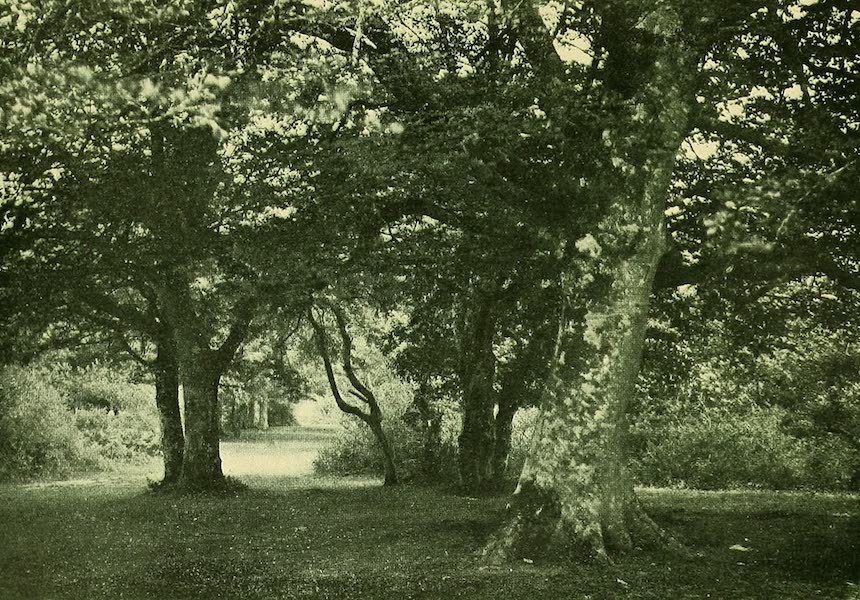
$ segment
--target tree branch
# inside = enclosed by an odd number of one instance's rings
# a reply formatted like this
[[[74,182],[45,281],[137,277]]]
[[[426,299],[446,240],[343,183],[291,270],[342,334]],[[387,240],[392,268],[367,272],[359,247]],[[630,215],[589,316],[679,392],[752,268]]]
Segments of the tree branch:
[[[338,306],[332,306],[332,309],[342,341],[342,363],[343,369],[349,381],[358,393],[354,395],[364,400],[369,406],[372,413],[379,412],[378,404],[374,395],[369,388],[360,381],[355,373],[351,360],[352,343],[352,339],[347,330],[346,317],[342,309]]]
[[[552,33],[546,27],[533,0],[502,0],[502,5],[512,23],[513,27],[529,61],[536,70],[549,77],[559,77],[565,73],[565,65],[555,48]]]
[[[100,293],[89,288],[76,293],[82,303],[94,310],[114,318],[121,323],[145,333],[153,335],[157,333],[157,323],[136,308],[120,303],[106,294]]]
[[[125,337],[125,335],[121,332],[117,332],[116,339],[120,343],[127,354],[134,360],[140,364],[150,369],[154,366],[155,362],[148,360],[140,353],[134,349]]]
[[[235,317],[233,323],[227,336],[220,346],[215,352],[215,357],[218,364],[225,369],[232,361],[237,350],[247,336],[250,325],[255,315],[258,302],[256,296],[252,296],[243,299],[238,302],[235,311]]]
[[[370,415],[365,413],[359,408],[348,403],[344,400],[339,390],[334,373],[326,341],[326,336],[325,331],[321,324],[315,319],[312,308],[308,308],[307,317],[314,331],[314,337],[318,351],[323,361],[324,367],[329,385],[336,403],[338,407],[342,412],[353,415],[368,423],[370,422]]]

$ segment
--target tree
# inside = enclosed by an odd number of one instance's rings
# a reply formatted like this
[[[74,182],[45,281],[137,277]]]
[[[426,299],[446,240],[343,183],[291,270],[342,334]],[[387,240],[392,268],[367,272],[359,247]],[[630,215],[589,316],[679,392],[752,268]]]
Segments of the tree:
[[[768,37],[767,26],[780,31],[782,13],[773,20],[761,18],[760,7],[736,4],[717,14],[710,5],[693,14],[683,2],[645,9],[633,2],[593,8],[601,23],[597,35],[605,55],[601,81],[606,92],[601,110],[613,115],[615,122],[602,133],[617,180],[595,182],[598,194],[611,202],[594,233],[569,240],[577,251],[588,258],[562,275],[566,300],[552,372],[533,445],[512,504],[512,520],[488,547],[488,554],[499,556],[531,555],[543,551],[582,551],[598,557],[630,548],[632,544],[667,539],[639,507],[623,464],[626,411],[639,367],[654,274],[664,251],[665,212],[674,161],[693,126],[700,77],[708,71],[708,61],[721,61],[720,45],[735,42],[751,29]],[[838,6],[818,14],[835,28],[839,15]],[[619,142],[626,146],[627,156],[616,155]],[[527,28],[527,14],[519,23]]]
[[[319,355],[323,362],[327,381],[338,408],[343,412],[356,417],[365,423],[371,430],[378,444],[383,458],[384,474],[384,486],[396,485],[398,480],[392,447],[383,428],[383,414],[376,397],[372,390],[358,378],[353,365],[352,357],[353,339],[348,330],[346,314],[338,305],[329,306],[333,315],[340,339],[341,353],[341,367],[351,386],[349,393],[367,407],[365,411],[359,406],[347,402],[341,393],[332,363],[328,337],[321,319],[315,316],[313,307],[308,309],[307,318],[314,332],[314,339]]]
[[[232,10],[182,4],[165,8],[145,3],[132,12],[120,2],[94,7],[47,3],[39,13],[29,4],[19,6],[12,21],[4,18],[2,81],[4,147],[3,152],[5,235],[16,240],[12,268],[26,271],[34,260],[85,265],[93,261],[103,292],[127,294],[133,304],[156,303],[159,322],[169,327],[186,401],[186,441],[179,484],[191,488],[219,487],[223,482],[218,448],[219,428],[218,388],[220,380],[249,331],[250,323],[267,299],[289,295],[292,279],[305,283],[307,278],[271,268],[268,242],[282,243],[281,258],[290,266],[291,251],[309,240],[295,202],[302,195],[285,193],[292,183],[289,168],[267,171],[266,155],[276,134],[282,145],[302,135],[303,122],[334,118],[320,103],[305,111],[301,105],[302,88],[269,84],[275,75],[296,74],[295,45],[281,44],[264,56],[250,54],[241,32],[232,30]],[[326,57],[318,54],[302,66],[324,72]],[[123,328],[129,327],[126,313],[115,316]],[[268,87],[268,99],[260,100],[260,90]],[[69,281],[53,280],[61,287]]]

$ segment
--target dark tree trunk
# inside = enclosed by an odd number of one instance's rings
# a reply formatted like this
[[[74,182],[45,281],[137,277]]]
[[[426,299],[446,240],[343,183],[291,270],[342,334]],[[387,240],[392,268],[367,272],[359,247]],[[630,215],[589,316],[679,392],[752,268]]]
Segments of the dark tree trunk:
[[[205,364],[201,364],[185,369],[183,381],[186,421],[186,440],[180,480],[181,486],[190,489],[216,488],[222,486],[224,478],[221,466],[220,451],[220,417],[218,395],[220,376],[219,370]]]
[[[394,455],[392,447],[384,431],[381,418],[368,421],[368,424],[378,444],[383,455],[384,479],[384,485],[395,485],[399,483],[394,460]]]
[[[487,491],[492,484],[494,423],[493,411],[495,403],[494,381],[496,368],[496,359],[493,352],[493,344],[496,322],[493,302],[483,298],[466,333],[463,356],[464,363],[461,376],[463,421],[461,433],[458,440],[458,466],[461,485],[465,493],[477,494]]]
[[[427,383],[422,383],[415,395],[414,403],[417,409],[422,433],[422,445],[419,470],[421,479],[426,482],[437,482],[441,477],[442,470],[441,457],[441,447],[442,415],[432,407],[430,394]]]
[[[499,489],[504,487],[508,474],[508,465],[511,449],[512,427],[513,419],[518,409],[518,404],[515,397],[503,390],[499,397],[498,410],[494,422],[495,433],[494,438],[492,469],[492,482],[494,488]]]
[[[246,335],[256,305],[252,298],[237,303],[235,319],[226,338],[216,350],[209,346],[214,336],[211,326],[197,313],[186,276],[175,272],[159,290],[159,299],[173,329],[185,405],[185,446],[178,486],[190,490],[223,489],[225,482],[221,466],[219,442],[220,438],[220,411],[218,392],[221,376],[230,364],[237,349]]]
[[[172,338],[159,341],[156,359],[153,367],[155,378],[156,403],[160,418],[162,436],[161,442],[164,465],[164,483],[175,483],[179,480],[183,460],[185,440],[179,402],[179,370],[174,345]]]

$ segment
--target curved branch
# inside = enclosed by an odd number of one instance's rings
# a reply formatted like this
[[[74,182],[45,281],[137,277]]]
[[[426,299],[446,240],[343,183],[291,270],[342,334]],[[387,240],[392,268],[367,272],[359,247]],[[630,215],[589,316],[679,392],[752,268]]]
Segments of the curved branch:
[[[143,354],[134,349],[123,333],[118,331],[116,338],[123,347],[124,351],[135,361],[149,369],[153,368],[155,364],[155,361],[148,360],[143,355]]]
[[[378,404],[374,395],[369,388],[360,381],[355,373],[351,360],[352,344],[352,339],[347,330],[346,317],[342,309],[338,306],[332,306],[332,309],[342,341],[342,363],[343,369],[349,381],[358,393],[353,395],[362,399],[365,403],[369,405],[372,414],[379,412]]]
[[[318,351],[323,361],[324,367],[329,385],[336,403],[338,407],[342,412],[353,415],[368,423],[370,422],[371,418],[369,414],[364,413],[361,409],[346,402],[342,396],[339,390],[334,373],[327,344],[325,331],[321,324],[315,319],[312,308],[308,308],[307,317],[314,331],[314,337]]]
[[[235,319],[226,338],[220,346],[215,352],[217,361],[223,368],[227,368],[232,360],[237,350],[247,336],[250,325],[255,315],[257,304],[257,299],[252,296],[239,301],[235,310]]]

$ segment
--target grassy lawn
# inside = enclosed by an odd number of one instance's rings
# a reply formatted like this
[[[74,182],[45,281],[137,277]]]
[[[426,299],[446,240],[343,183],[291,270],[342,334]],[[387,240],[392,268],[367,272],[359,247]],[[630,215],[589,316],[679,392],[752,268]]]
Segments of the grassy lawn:
[[[687,561],[640,550],[618,562],[614,568],[580,565],[519,563],[501,568],[484,566],[476,553],[485,538],[502,519],[505,499],[468,499],[441,491],[408,486],[384,490],[377,481],[320,479],[251,472],[242,478],[250,488],[235,497],[151,495],[139,476],[122,479],[117,475],[99,481],[0,487],[0,599],[91,598],[239,598],[491,598],[495,599],[676,598],[860,598],[860,500],[855,496],[759,493],[715,493],[642,490],[643,500],[656,519],[686,542],[696,557]],[[736,543],[749,551],[729,549]]]

